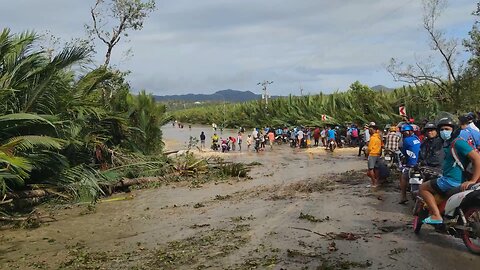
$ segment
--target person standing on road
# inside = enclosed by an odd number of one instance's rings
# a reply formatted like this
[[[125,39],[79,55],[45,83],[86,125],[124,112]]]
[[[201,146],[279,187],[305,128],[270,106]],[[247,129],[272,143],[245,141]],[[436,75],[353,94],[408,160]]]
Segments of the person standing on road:
[[[327,132],[325,127],[323,127],[320,133],[322,144],[324,146],[326,146],[326,134],[327,136],[326,132]]]
[[[320,135],[320,128],[318,127],[316,127],[313,133],[314,142],[314,146],[317,147],[318,147],[319,143]]]
[[[301,145],[304,138],[304,133],[302,129],[299,129],[298,133],[297,131],[297,144],[300,149],[303,146]]]
[[[247,138],[247,151],[249,151],[251,146],[253,142],[253,140],[252,135],[249,134]]]
[[[379,173],[377,165],[381,155],[383,145],[381,136],[380,135],[378,127],[372,122],[369,127],[372,135],[369,139],[368,149],[367,154],[368,152],[368,170],[367,174],[371,179],[371,185],[366,186],[375,188],[378,186],[379,178]]]
[[[242,133],[240,132],[238,132],[237,138],[237,142],[239,147],[239,151],[243,150],[242,149],[242,141],[243,143]]]
[[[205,149],[205,143],[206,137],[204,133],[204,131],[202,131],[200,135],[201,149]]]
[[[359,148],[358,155],[360,158],[361,154],[361,153],[365,145],[368,145],[370,140],[370,135],[368,127],[368,125],[365,125],[364,127],[364,131],[362,139],[359,144]],[[374,125],[373,121],[371,124],[373,123]]]
[[[269,144],[270,144],[270,148],[273,149],[273,144],[275,140],[275,134],[273,130],[270,130],[268,134]]]

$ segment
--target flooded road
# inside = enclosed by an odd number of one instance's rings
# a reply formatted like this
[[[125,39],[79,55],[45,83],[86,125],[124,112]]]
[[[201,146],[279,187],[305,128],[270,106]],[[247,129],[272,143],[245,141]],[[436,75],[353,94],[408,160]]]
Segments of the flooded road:
[[[438,234],[426,226],[419,237],[414,235],[410,225],[411,206],[397,205],[398,193],[395,179],[375,191],[365,187],[369,181],[364,172],[366,161],[356,156],[356,149],[340,149],[332,154],[320,148],[306,150],[274,145],[274,148],[258,153],[244,151],[219,155],[229,161],[260,162],[249,174],[251,178],[207,183],[195,188],[179,183],[148,190],[132,191],[132,199],[99,203],[91,212],[84,206],[67,207],[55,211],[57,221],[41,225],[35,229],[4,230],[0,232],[0,269],[388,269],[480,269],[480,257],[470,254],[459,240]],[[183,129],[165,127],[164,132],[168,150],[181,150],[190,137],[207,128],[193,126],[191,131],[187,127]],[[198,153],[207,157],[211,152]],[[224,134],[235,134],[232,129]],[[124,193],[116,197],[126,197]]]

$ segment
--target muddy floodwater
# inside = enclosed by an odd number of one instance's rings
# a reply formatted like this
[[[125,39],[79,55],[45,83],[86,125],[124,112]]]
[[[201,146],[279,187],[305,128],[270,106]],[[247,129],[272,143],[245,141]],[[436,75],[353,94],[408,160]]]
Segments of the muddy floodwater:
[[[100,202],[93,208],[82,205],[67,205],[54,208],[46,206],[40,210],[50,213],[56,219],[33,229],[8,229],[0,231],[0,269],[480,269],[480,257],[470,254],[460,240],[436,233],[426,226],[418,237],[410,226],[412,202],[405,206],[397,204],[399,196],[396,176],[375,191],[365,186],[370,182],[365,174],[366,160],[356,156],[356,149],[339,149],[333,154],[319,148],[305,149],[292,149],[287,145],[275,146],[259,153],[248,151],[220,154],[207,151],[198,154],[203,156],[218,155],[229,161],[262,163],[253,167],[247,179],[233,178],[226,181],[207,183],[196,187],[183,183],[175,183],[114,196],[119,199]],[[182,129],[165,126],[164,133],[167,150],[183,149],[190,136],[198,136],[203,129],[207,134],[207,148],[212,134],[212,127],[186,126]],[[225,130],[221,136],[235,134],[235,130]]]

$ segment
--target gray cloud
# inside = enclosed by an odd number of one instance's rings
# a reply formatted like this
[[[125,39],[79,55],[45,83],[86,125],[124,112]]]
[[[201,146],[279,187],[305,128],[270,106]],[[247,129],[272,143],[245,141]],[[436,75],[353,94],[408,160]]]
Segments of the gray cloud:
[[[212,91],[228,88],[259,91],[256,82],[267,79],[276,81],[271,87],[272,94],[287,94],[297,90],[301,85],[307,92],[330,91],[347,88],[355,79],[369,85],[382,84],[389,86],[397,85],[383,67],[392,56],[408,61],[431,54],[428,43],[421,25],[421,6],[418,0],[346,0],[342,1],[284,0],[244,0],[240,1],[224,0],[185,0],[165,1],[157,0],[158,8],[147,21],[144,30],[131,34],[131,42],[121,44],[114,53],[113,63],[132,72],[129,78],[136,89],[146,89],[157,94],[174,94],[192,92]],[[64,40],[84,36],[83,24],[89,22],[89,6],[93,4],[94,0],[19,0],[13,1],[1,0],[0,25],[9,27],[16,32],[31,29],[41,32],[48,30]],[[474,20],[470,14],[476,6],[471,0],[451,1],[439,24],[452,37],[465,38]],[[135,55],[126,61],[120,61],[123,51],[129,48],[133,49]],[[98,43],[96,61],[101,62],[104,49]]]

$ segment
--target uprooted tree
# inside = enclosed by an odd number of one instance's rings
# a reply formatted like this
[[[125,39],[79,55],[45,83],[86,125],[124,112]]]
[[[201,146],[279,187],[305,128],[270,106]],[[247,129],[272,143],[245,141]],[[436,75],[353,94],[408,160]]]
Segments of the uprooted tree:
[[[96,0],[95,5],[91,9],[92,25],[87,25],[85,26],[90,35],[98,38],[101,42],[105,44],[107,48],[104,64],[105,66],[109,65],[113,49],[120,41],[124,37],[128,37],[129,30],[142,30],[144,22],[148,15],[155,10],[155,1],[153,0],[144,1],[140,0]]]
[[[410,84],[417,86],[425,83],[434,85],[442,90],[436,98],[442,102],[448,102],[457,103],[459,96],[459,87],[458,87],[461,70],[461,64],[457,63],[456,57],[459,53],[459,41],[455,39],[451,39],[447,37],[445,32],[438,29],[437,24],[438,20],[446,6],[446,0],[423,0],[423,27],[427,32],[430,43],[431,49],[437,53],[440,58],[440,63],[432,57],[418,60],[414,64],[406,65],[393,57],[387,67],[387,71],[393,76],[394,80]]]

